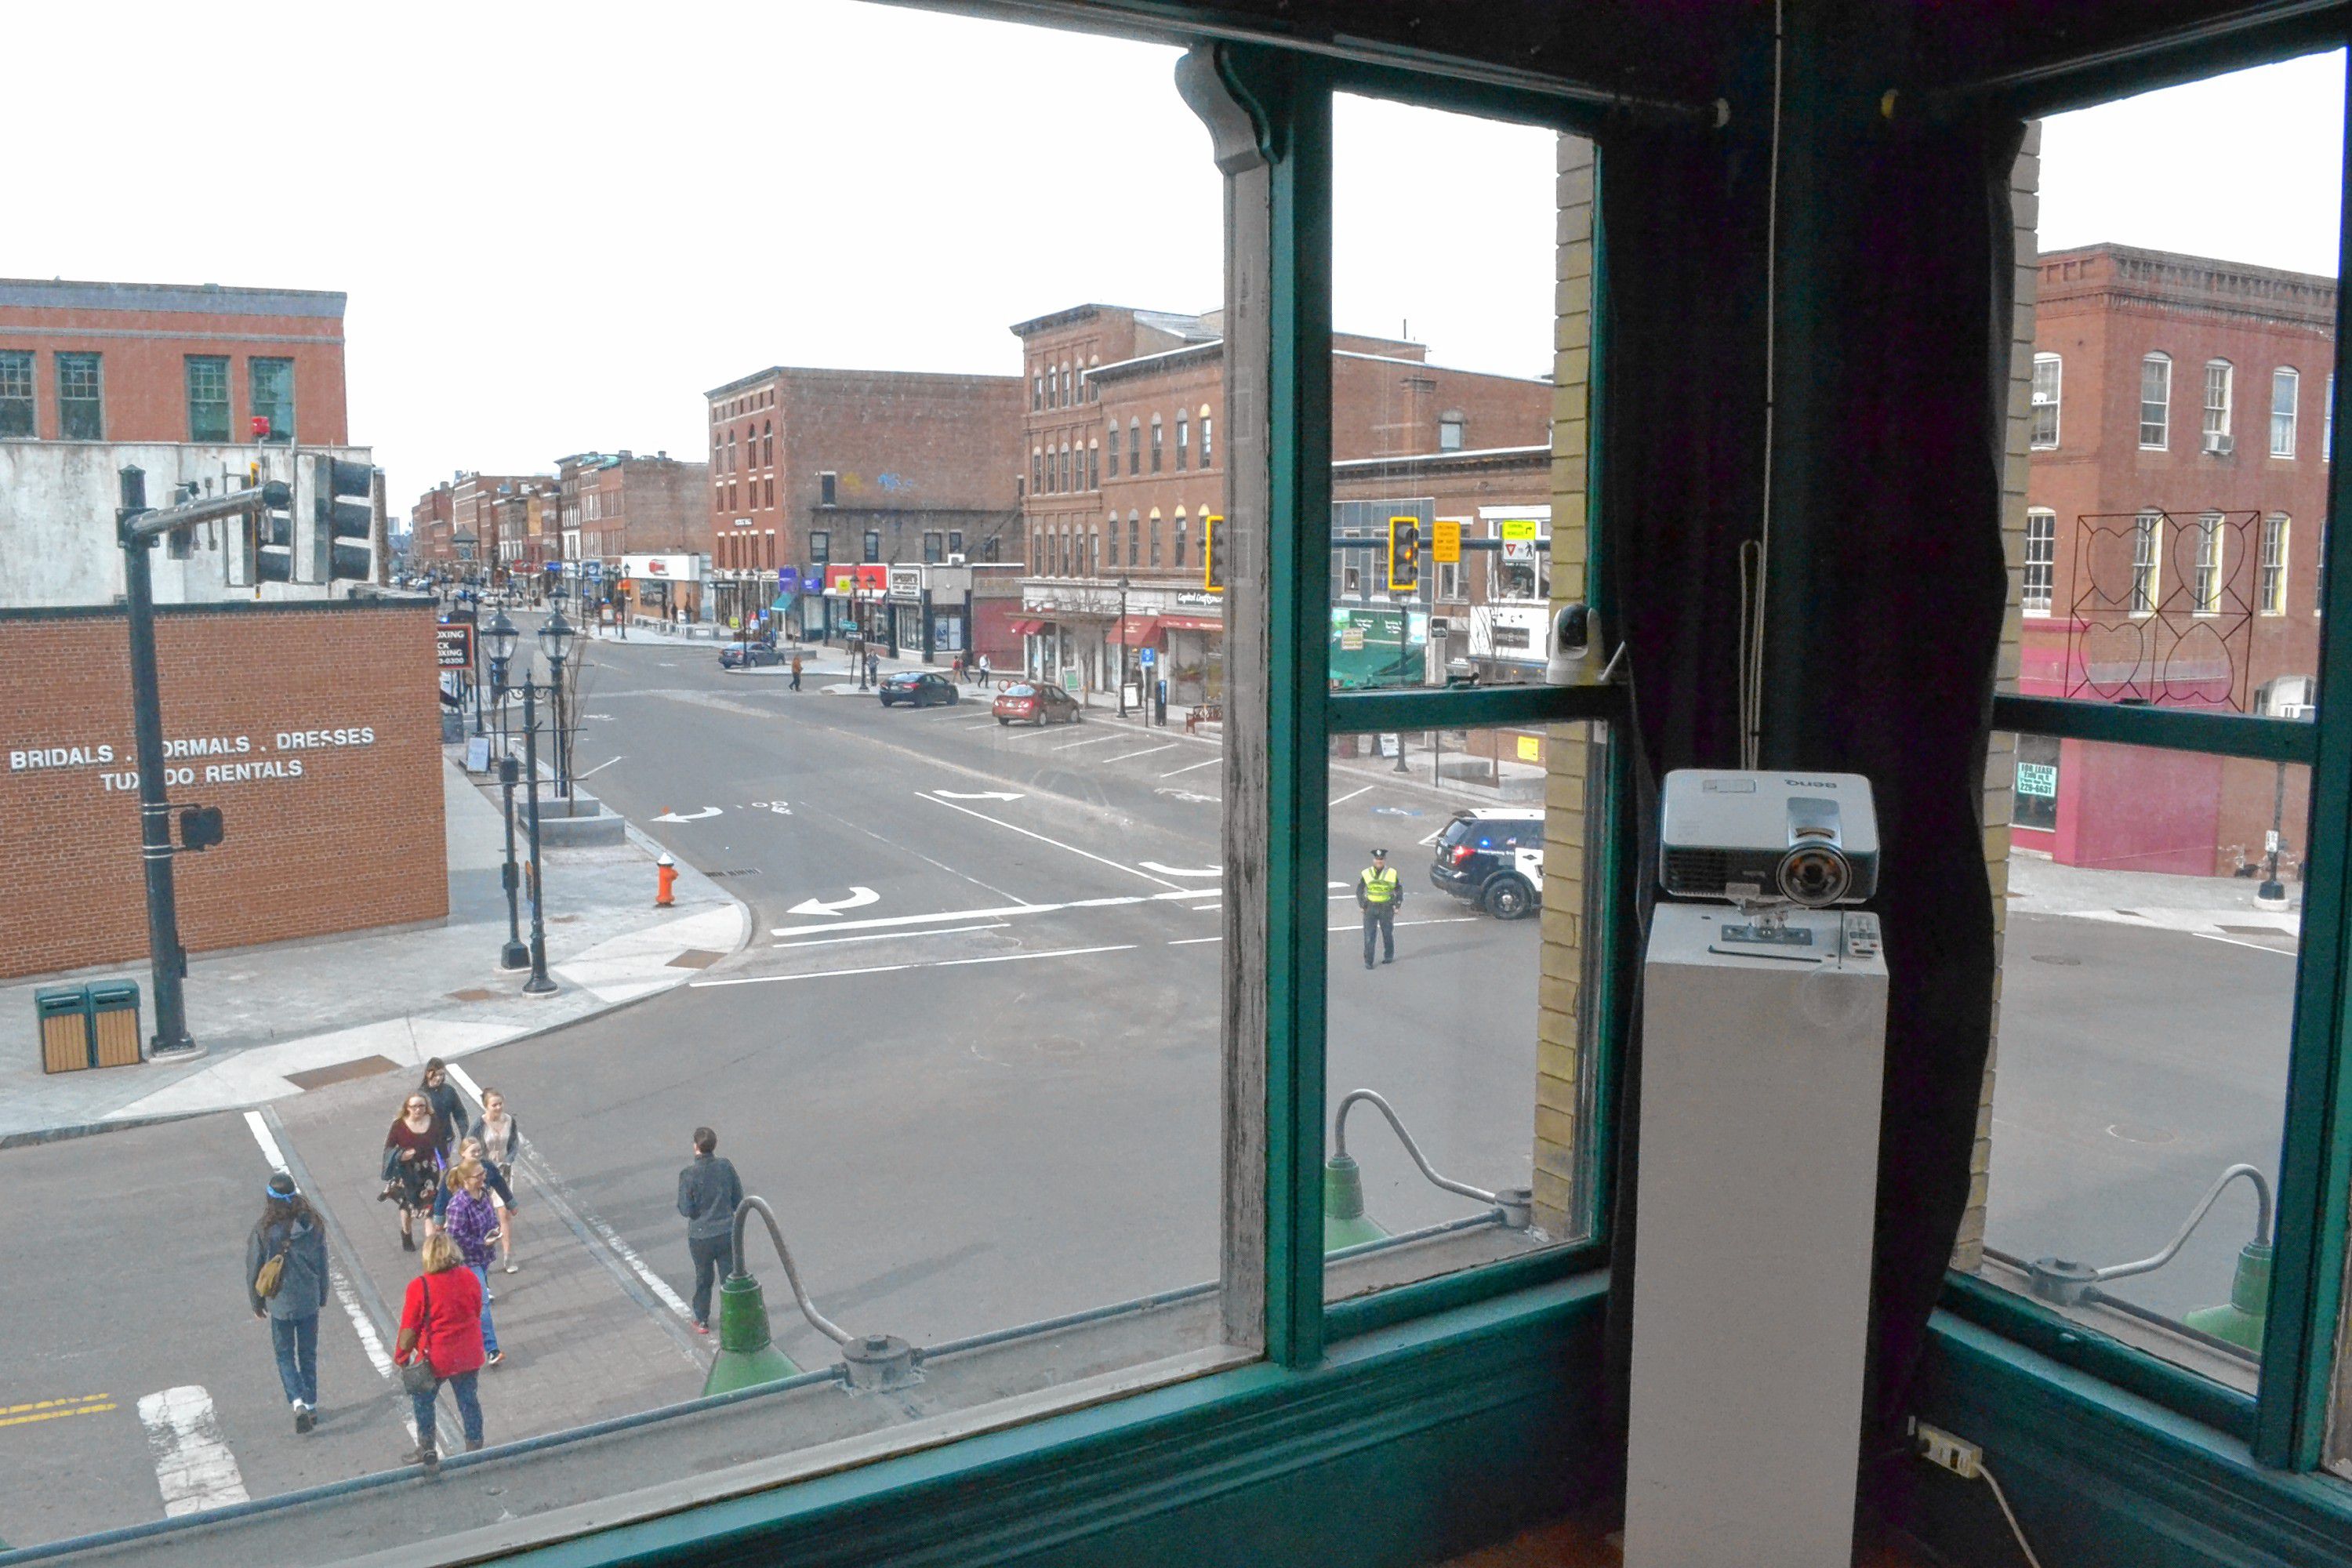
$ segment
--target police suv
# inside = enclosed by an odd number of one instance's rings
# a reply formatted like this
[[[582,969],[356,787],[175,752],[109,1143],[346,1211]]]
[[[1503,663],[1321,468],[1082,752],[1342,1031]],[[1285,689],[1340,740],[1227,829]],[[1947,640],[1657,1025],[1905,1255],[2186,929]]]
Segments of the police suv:
[[[1481,907],[1500,919],[1517,920],[1539,906],[1544,823],[1539,807],[1461,809],[1436,837],[1431,876],[1433,886],[1460,900]]]

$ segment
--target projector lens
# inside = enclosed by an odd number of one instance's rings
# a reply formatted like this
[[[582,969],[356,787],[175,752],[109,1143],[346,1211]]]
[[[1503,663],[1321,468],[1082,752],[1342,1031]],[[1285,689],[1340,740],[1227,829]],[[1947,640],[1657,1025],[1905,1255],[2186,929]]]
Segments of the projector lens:
[[[1780,861],[1777,880],[1782,896],[1801,906],[1816,908],[1831,905],[1845,896],[1852,883],[1851,868],[1842,852],[1833,847],[1815,844],[1794,847]]]

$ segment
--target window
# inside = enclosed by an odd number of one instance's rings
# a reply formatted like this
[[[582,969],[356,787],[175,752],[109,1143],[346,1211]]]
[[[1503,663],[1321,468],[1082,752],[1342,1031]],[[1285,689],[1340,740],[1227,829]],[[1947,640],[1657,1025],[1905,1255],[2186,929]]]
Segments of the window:
[[[1099,468],[1098,465],[1099,450],[1097,445],[1090,444],[1087,451],[1087,475],[1085,488],[1091,490],[1099,489]]]
[[[1440,416],[1437,444],[1441,452],[1456,452],[1464,449],[1465,439],[1465,417],[1460,411],[1449,411]]]
[[[2054,584],[2055,536],[2055,514],[2051,510],[2036,509],[2027,512],[2023,563],[2022,609],[2028,616],[2045,616],[2050,613]]]
[[[730,473],[737,471],[738,462],[737,434],[731,430],[728,432],[724,471]]]
[[[1207,405],[1203,404],[1200,416],[1200,466],[1204,469],[1211,468],[1213,461],[1213,421]]]
[[[764,505],[772,509],[775,505],[774,484],[774,478],[771,476],[763,481],[764,492]]]
[[[2132,615],[2148,615],[2154,610],[2158,593],[2158,567],[2161,540],[2161,513],[2145,510],[2137,516],[2134,536],[2129,608]]]
[[[964,537],[961,530],[951,530],[947,532],[946,548],[950,556],[961,556],[965,552]]]
[[[822,472],[819,476],[819,505],[826,507],[836,506],[837,475],[832,472]]]
[[[2220,513],[2208,512],[2200,518],[2194,584],[2195,615],[2210,616],[2220,612],[2224,580],[2223,564],[2224,535]]]
[[[59,353],[55,355],[58,391],[60,436],[64,439],[103,440],[101,355],[92,353]]]
[[[809,558],[812,563],[821,566],[830,562],[830,533],[828,530],[814,530],[808,535],[808,549]]]
[[[1099,575],[1101,556],[1099,530],[1089,527],[1087,536],[1087,557],[1085,571],[1087,575]]]
[[[2139,447],[2149,449],[2164,449],[2168,447],[2168,409],[2171,362],[2165,353],[2149,353],[2142,362]]]
[[[772,467],[774,463],[774,439],[772,421],[763,421],[762,453],[762,467]]]
[[[2202,424],[2203,449],[2210,453],[2225,453],[2230,450],[2230,443],[2233,368],[2228,361],[2217,359],[2207,363],[2204,372],[2203,415]]]
[[[1066,443],[1061,447],[1059,454],[1060,468],[1060,489],[1066,492],[1075,487],[1071,447]]]
[[[1189,445],[1189,416],[1186,411],[1180,410],[1176,416],[1174,466],[1179,471],[1188,468]],[[1177,564],[1181,564],[1180,555]]]
[[[865,562],[868,563],[878,563],[881,559],[881,536],[878,531],[868,530],[865,532],[863,543]]]
[[[1162,564],[1162,521],[1156,508],[1149,519],[1149,564],[1155,569]]]
[[[1128,428],[1129,452],[1128,472],[1131,477],[1139,473],[1142,452],[1139,422],[1131,416]]]
[[[2322,458],[2324,462],[2332,461],[2333,403],[2336,376],[2332,372],[2326,379],[2323,407],[2323,442]]]
[[[1032,412],[1040,411],[1043,406],[1043,391],[1044,382],[1042,374],[1033,374],[1032,383]]]
[[[1119,546],[1120,533],[1118,517],[1113,513],[1108,520],[1106,530],[1108,541],[1107,563],[1113,568],[1118,567],[1121,558]]]
[[[1131,509],[1129,516],[1127,535],[1128,546],[1128,558],[1130,567],[1141,565],[1142,560],[1140,550],[1140,528],[1139,512]]]
[[[293,362],[290,358],[254,358],[247,362],[252,417],[268,420],[265,439],[271,444],[292,445],[297,439]]]
[[[0,437],[31,438],[37,436],[35,406],[35,355],[29,351],[0,351]]]
[[[1183,568],[1186,561],[1187,512],[1180,507],[1173,520],[1171,564],[1178,569]]]
[[[1108,426],[1106,440],[1108,473],[1115,477],[1118,474],[1120,458],[1120,429],[1114,419]]]
[[[2260,570],[2257,589],[2259,612],[2268,616],[2284,615],[2286,605],[2287,552],[2289,520],[2284,513],[2271,513],[2263,521],[2260,550]]]
[[[2042,449],[2055,448],[2060,443],[2060,409],[2063,367],[2060,354],[2037,353],[2033,359],[2032,386],[2032,419],[2031,446]]]
[[[190,355],[184,360],[188,417],[189,441],[224,443],[232,440],[227,357]]]
[[[1163,423],[1160,415],[1154,414],[1150,428],[1150,471],[1156,474],[1162,471],[1163,464],[1164,437]]]
[[[1030,487],[1033,492],[1043,493],[1044,488],[1042,474],[1042,452],[1037,448],[1033,448],[1031,455],[1030,476]]]
[[[2299,373],[2290,367],[2278,367],[2273,374],[2270,451],[2273,458],[2292,458],[2295,454]]]
[[[1000,557],[1001,536],[992,535],[983,542],[982,550],[982,558],[985,562],[997,563]]]
[[[923,536],[923,562],[928,564],[938,564],[941,562],[944,541],[942,533],[936,531],[927,531]]]

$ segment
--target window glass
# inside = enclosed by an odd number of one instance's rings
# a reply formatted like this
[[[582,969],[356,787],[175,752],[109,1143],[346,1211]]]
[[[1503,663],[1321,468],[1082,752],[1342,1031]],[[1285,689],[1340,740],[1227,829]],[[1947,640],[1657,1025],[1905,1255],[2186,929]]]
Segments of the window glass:
[[[2055,353],[2038,353],[2034,356],[2031,395],[2032,415],[2031,443],[2035,448],[2054,448],[2059,445],[2063,369],[2063,358]]]
[[[2050,614],[2054,584],[2056,514],[2042,508],[2028,510],[2022,583],[2022,604],[2026,614],[2042,616]]]
[[[264,439],[272,444],[292,445],[298,440],[294,393],[294,363],[290,358],[256,357],[248,360],[251,416],[268,421]]]
[[[226,443],[233,439],[228,362],[227,356],[193,355],[185,357],[186,394],[190,442]]]
[[[2140,384],[2139,444],[2142,447],[2162,449],[2168,445],[2168,412],[2171,364],[2169,358],[2162,353],[2151,353],[2142,361]]]
[[[2205,450],[2214,453],[2223,452],[2230,439],[2233,367],[2225,360],[2214,360],[2206,365],[2204,375],[2203,431]]]
[[[2295,454],[2299,375],[2294,369],[2281,367],[2273,371],[2270,447],[2271,455],[2275,458],[2293,458]]]
[[[0,437],[31,438],[37,435],[35,406],[35,355],[28,351],[0,350]]]
[[[104,437],[102,361],[99,353],[59,353],[55,355],[58,396],[60,436],[66,439],[102,440]]]

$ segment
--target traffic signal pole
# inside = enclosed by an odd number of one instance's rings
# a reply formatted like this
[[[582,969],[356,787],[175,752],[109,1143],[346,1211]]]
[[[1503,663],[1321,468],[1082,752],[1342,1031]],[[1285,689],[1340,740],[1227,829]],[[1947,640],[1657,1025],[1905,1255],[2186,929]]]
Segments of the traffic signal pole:
[[[152,511],[146,509],[143,470],[132,465],[119,471],[118,540],[124,552],[124,583],[132,694],[135,755],[156,1026],[149,1044],[149,1058],[183,1058],[202,1054],[186,1026],[184,985],[187,964],[177,925],[172,834],[155,645],[151,552],[157,538],[205,521],[238,517],[251,519],[266,510],[289,504],[287,486],[274,483]]]

